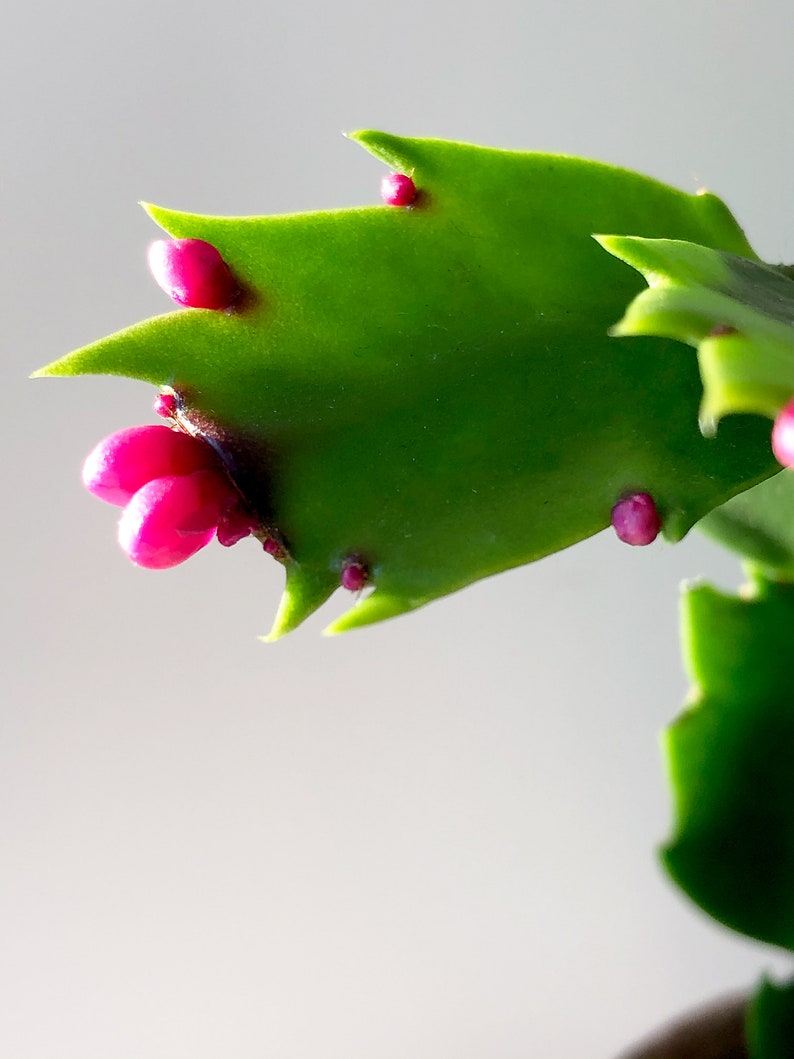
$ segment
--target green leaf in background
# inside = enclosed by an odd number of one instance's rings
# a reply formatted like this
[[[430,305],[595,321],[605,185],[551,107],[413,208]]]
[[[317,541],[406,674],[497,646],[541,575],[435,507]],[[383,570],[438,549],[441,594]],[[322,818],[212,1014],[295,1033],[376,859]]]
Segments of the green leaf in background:
[[[712,435],[722,417],[731,413],[755,413],[774,417],[794,393],[794,281],[780,270],[742,256],[678,240],[607,236],[599,238],[604,248],[642,273],[649,287],[636,297],[612,332],[616,335],[653,335],[677,339],[697,348],[704,391],[700,414],[702,430]]]
[[[777,985],[768,979],[763,979],[748,1008],[746,1023],[746,1033],[749,1059],[790,1059],[794,1054],[794,983],[790,982],[784,985]]]
[[[679,540],[707,511],[774,472],[766,425],[738,417],[708,441],[696,429],[700,387],[695,360],[677,343],[642,339],[630,344],[608,337],[608,328],[640,290],[641,279],[600,250],[591,233],[609,231],[688,240],[754,259],[753,252],[724,204],[712,195],[688,195],[627,171],[583,160],[360,132],[352,137],[389,165],[412,176],[420,194],[412,208],[375,207],[262,218],[214,218],[148,207],[153,218],[174,237],[204,239],[218,248],[245,293],[231,311],[185,310],[157,317],[88,346],[40,371],[38,375],[121,374],[173,387],[180,399],[182,423],[213,440],[261,524],[284,545],[287,587],[271,638],[296,627],[336,589],[346,556],[366,563],[374,589],[330,628],[337,632],[411,610],[488,575],[560,550],[608,526],[612,505],[627,492],[651,493],[668,539]]]
[[[734,497],[710,513],[696,527],[708,537],[729,548],[759,567],[761,573],[774,580],[794,580],[794,471],[783,470],[775,476]]]
[[[683,639],[688,671],[695,684],[688,708],[666,732],[665,749],[675,800],[675,835],[661,856],[668,871],[685,892],[713,917],[736,930],[760,940],[794,949],[794,645],[794,586],[765,580],[757,571],[739,597],[728,596],[704,584],[685,591],[682,610]]]

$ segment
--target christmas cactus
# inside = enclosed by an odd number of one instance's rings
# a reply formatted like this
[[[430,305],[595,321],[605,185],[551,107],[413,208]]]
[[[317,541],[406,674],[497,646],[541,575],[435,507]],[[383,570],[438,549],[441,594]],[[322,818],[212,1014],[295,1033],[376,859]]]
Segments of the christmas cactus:
[[[794,283],[785,269],[760,262],[727,207],[712,194],[689,195],[627,170],[569,157],[505,151],[366,131],[352,137],[388,165],[378,206],[272,217],[218,218],[145,207],[168,236],[150,247],[150,271],[179,308],[87,346],[36,372],[40,376],[120,374],[152,383],[160,423],[124,429],[99,443],[83,468],[88,491],[122,509],[118,540],[133,563],[156,570],[179,564],[216,539],[226,547],[251,534],[285,571],[285,589],[268,640],[290,633],[339,587],[354,594],[353,606],[328,629],[335,633],[403,614],[497,572],[535,560],[611,527],[629,546],[679,540],[695,526],[743,556],[749,584],[734,599],[703,585],[684,592],[682,630],[694,692],[664,742],[675,801],[675,834],[661,856],[670,876],[710,914],[739,932],[786,949],[794,948],[794,715],[789,675],[794,668],[794,487],[784,466],[794,466]],[[676,1052],[673,1036],[637,1055],[741,1055],[769,1059],[794,1055],[794,998],[790,987],[764,981],[750,1003],[675,1031],[690,1052]]]

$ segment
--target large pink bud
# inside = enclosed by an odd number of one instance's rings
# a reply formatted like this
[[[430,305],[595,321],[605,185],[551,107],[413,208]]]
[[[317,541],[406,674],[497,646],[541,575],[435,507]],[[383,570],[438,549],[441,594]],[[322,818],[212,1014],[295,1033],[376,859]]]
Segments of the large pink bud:
[[[160,477],[148,482],[137,491],[123,512],[119,525],[119,543],[131,560],[138,565],[150,569],[162,569],[174,566],[189,558],[213,539],[219,520],[234,497],[229,483],[220,471],[202,470],[186,475]]]
[[[177,475],[186,475],[199,470],[217,467],[217,458],[209,445],[189,435],[162,425],[146,425],[121,430],[103,439],[88,456],[83,467],[83,481],[89,492],[101,499],[123,507],[141,487],[153,479]]]
[[[208,242],[197,239],[157,240],[151,244],[148,254],[149,267],[158,285],[178,304],[187,307],[219,310],[226,309],[238,295],[239,289],[229,269],[217,249]]]

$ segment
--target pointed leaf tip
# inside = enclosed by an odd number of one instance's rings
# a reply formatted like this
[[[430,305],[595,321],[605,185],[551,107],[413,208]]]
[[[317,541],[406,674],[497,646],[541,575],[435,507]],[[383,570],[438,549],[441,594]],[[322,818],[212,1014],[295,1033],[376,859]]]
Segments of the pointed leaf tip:
[[[287,565],[287,578],[280,604],[270,632],[262,638],[263,642],[273,643],[295,629],[316,611],[332,594],[338,586],[338,580],[329,572],[308,570],[293,562]]]
[[[418,605],[410,601],[375,589],[373,593],[362,599],[323,630],[323,636],[332,636],[407,613]]]

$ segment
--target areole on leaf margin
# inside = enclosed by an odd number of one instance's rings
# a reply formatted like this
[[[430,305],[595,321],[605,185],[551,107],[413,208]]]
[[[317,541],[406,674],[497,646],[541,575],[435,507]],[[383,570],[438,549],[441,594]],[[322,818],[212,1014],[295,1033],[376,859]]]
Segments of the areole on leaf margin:
[[[620,168],[568,157],[497,150],[436,140],[406,139],[367,130],[351,136],[396,171],[411,176],[417,197],[409,209],[386,205],[262,218],[218,218],[145,207],[156,222],[177,240],[202,240],[216,248],[241,290],[228,310],[187,309],[154,318],[90,345],[42,369],[36,375],[121,374],[170,388],[179,398],[179,424],[213,443],[246,503],[278,544],[288,580],[270,640],[303,622],[334,590],[351,562],[359,563],[373,589],[328,629],[338,632],[403,613],[499,571],[540,558],[604,529],[619,499],[641,493],[652,497],[667,539],[677,541],[708,511],[774,472],[767,427],[753,417],[734,417],[715,439],[704,439],[696,428],[700,389],[696,361],[677,342],[617,342],[607,331],[639,291],[641,278],[601,251],[591,233],[614,232],[692,241],[757,260],[728,209],[712,195],[689,195]]]

